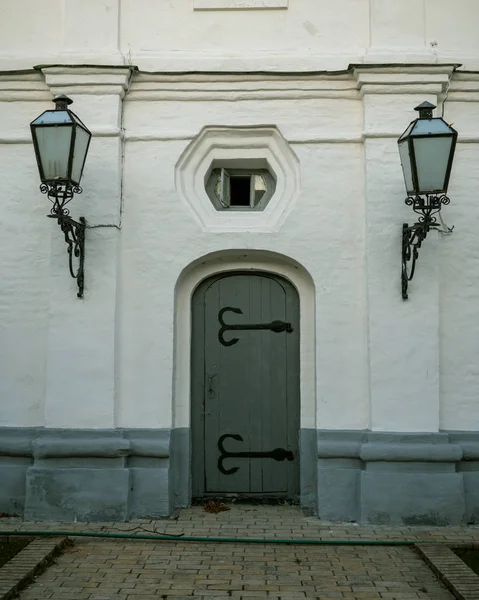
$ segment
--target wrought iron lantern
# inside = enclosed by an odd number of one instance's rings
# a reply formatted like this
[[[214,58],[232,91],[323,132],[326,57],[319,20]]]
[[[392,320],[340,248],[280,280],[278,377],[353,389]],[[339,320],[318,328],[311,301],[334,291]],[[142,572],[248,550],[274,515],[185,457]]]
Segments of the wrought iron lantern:
[[[407,192],[405,203],[413,208],[414,212],[420,215],[418,221],[411,225],[404,223],[402,233],[402,297],[405,301],[408,297],[408,283],[413,278],[420,248],[430,230],[440,227],[435,215],[440,212],[442,206],[451,203],[446,194],[448,187],[458,133],[440,117],[433,117],[434,105],[425,101],[414,109],[419,112],[419,118],[413,121],[398,140],[399,153]]]
[[[46,195],[53,205],[48,217],[56,219],[64,235],[68,248],[70,275],[77,280],[78,291],[77,296],[83,297],[84,281],[85,230],[87,224],[82,216],[77,222],[70,217],[70,211],[66,206],[73,198],[75,194],[81,194],[83,189],[79,186],[91,138],[91,133],[76,115],[68,107],[73,101],[62,94],[54,99],[55,109],[45,111],[30,124],[33,141],[41,182],[40,191]],[[78,268],[74,268],[74,259],[78,260]]]

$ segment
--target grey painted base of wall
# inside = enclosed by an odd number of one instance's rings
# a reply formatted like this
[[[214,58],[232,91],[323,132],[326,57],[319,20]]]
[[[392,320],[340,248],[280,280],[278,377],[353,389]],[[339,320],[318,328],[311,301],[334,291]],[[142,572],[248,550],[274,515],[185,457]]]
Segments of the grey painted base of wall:
[[[30,520],[81,521],[124,521],[136,517],[166,517],[179,508],[188,506],[191,501],[191,445],[189,428],[165,430],[76,430],[0,428],[0,512],[19,514]],[[300,437],[301,459],[301,504],[314,511],[316,507],[317,439],[316,430],[302,430]]]
[[[0,428],[0,512],[22,515],[29,520],[86,521],[124,521],[136,517],[166,517],[179,507],[188,506],[191,500],[190,431],[186,428],[172,430],[64,430]],[[330,431],[300,430],[300,449],[301,505],[326,520],[384,524],[406,524],[447,525],[479,522],[479,432],[443,432],[435,434],[376,433],[364,431]]]
[[[318,516],[323,519],[338,521],[355,521],[363,523],[401,525],[451,525],[473,523],[479,521],[479,432],[444,432],[433,434],[380,433],[353,431],[318,431]]]
[[[170,430],[61,430],[0,428],[0,511],[10,514],[18,514],[29,520],[82,521],[123,521],[135,517],[163,517],[170,513],[169,467],[170,457]]]

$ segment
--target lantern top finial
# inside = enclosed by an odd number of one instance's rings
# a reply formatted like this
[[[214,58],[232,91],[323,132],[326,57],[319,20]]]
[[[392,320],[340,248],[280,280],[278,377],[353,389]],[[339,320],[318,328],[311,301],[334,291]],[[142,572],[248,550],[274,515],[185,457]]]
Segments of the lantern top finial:
[[[54,102],[56,106],[56,110],[67,110],[68,106],[69,105],[73,103],[73,99],[72,101],[68,96],[62,94],[54,98],[53,101]]]
[[[414,110],[419,112],[419,118],[422,119],[432,119],[433,117],[433,111],[436,107],[435,105],[427,101],[426,101],[421,104],[417,106]]]

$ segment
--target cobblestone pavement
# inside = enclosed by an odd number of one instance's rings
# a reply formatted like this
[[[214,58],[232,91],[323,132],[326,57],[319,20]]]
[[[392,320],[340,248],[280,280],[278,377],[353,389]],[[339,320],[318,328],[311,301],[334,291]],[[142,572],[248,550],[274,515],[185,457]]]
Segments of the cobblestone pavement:
[[[407,546],[313,545],[289,545],[173,541],[75,538],[75,544],[32,584],[19,595],[21,600],[147,600],[170,599],[224,600],[229,597],[248,600],[311,598],[320,600],[333,598],[406,600],[419,598],[435,600],[452,599],[452,594],[444,588],[413,548]],[[205,537],[252,537],[269,539],[380,540],[437,541],[452,544],[479,541],[479,527],[451,528],[366,526],[327,524],[314,517],[305,517],[298,507],[233,506],[232,510],[214,515],[208,514],[198,507],[182,511],[177,519],[143,520],[127,523],[82,524],[54,523],[27,523],[14,519],[1,520],[0,529],[76,531],[184,534]]]

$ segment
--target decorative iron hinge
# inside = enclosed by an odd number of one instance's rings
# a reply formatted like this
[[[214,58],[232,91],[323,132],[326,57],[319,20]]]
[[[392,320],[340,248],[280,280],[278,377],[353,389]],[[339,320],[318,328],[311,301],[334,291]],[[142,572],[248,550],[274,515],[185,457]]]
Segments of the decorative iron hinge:
[[[285,332],[290,333],[294,331],[290,323],[277,320],[267,323],[243,324],[226,324],[223,319],[223,314],[228,311],[238,314],[243,314],[241,309],[232,307],[223,307],[218,314],[218,320],[221,326],[218,335],[219,342],[225,346],[231,346],[235,344],[239,341],[239,338],[233,338],[227,342],[224,338],[224,333],[227,331],[240,330],[270,330],[276,333]]]
[[[286,460],[291,461],[295,458],[292,452],[281,448],[277,448],[271,451],[253,451],[233,452],[229,452],[224,449],[223,443],[225,439],[230,438],[239,441],[243,441],[242,435],[236,434],[223,434],[218,441],[218,448],[220,452],[220,455],[218,459],[218,468],[220,472],[226,475],[232,474],[238,471],[240,467],[234,467],[226,470],[223,465],[223,461],[228,458],[271,458],[277,461],[282,461]]]

